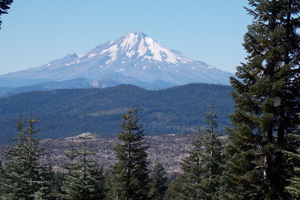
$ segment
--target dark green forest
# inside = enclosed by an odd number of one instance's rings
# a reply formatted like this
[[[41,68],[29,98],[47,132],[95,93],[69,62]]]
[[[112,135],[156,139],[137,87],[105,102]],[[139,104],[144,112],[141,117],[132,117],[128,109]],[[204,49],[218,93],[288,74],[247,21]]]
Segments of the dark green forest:
[[[106,136],[113,136],[118,133],[120,129],[118,125],[121,119],[121,114],[125,112],[130,108],[139,108],[139,113],[147,135],[156,135],[172,133],[177,133],[194,132],[203,119],[203,114],[207,109],[207,105],[212,100],[218,107],[219,117],[218,122],[220,126],[220,131],[225,126],[230,126],[230,121],[228,115],[233,113],[233,101],[230,95],[232,88],[228,86],[203,84],[188,84],[190,85],[180,86],[158,91],[146,90],[135,86],[127,85],[123,85],[102,89],[65,89],[50,91],[39,91],[24,93],[0,99],[0,111],[1,143],[5,143],[9,142],[7,139],[14,131],[15,120],[20,113],[25,116],[29,115],[30,111],[36,112],[39,120],[40,138],[62,138],[80,134],[84,132],[86,123],[88,124],[90,132]]]

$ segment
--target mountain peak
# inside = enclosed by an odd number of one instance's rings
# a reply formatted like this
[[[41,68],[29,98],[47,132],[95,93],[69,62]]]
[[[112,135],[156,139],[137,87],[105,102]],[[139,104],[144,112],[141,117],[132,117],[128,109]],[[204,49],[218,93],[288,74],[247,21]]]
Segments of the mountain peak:
[[[179,85],[196,82],[229,84],[229,78],[232,74],[213,68],[202,62],[195,61],[188,59],[185,55],[178,51],[166,49],[162,44],[140,31],[137,31],[123,36],[118,39],[98,46],[92,50],[84,54],[80,55],[74,53],[48,63],[40,67],[33,68],[20,72],[12,73],[8,75],[0,76],[0,84],[2,84],[1,77],[6,84],[8,79],[25,80],[32,80],[65,81],[80,78],[84,78],[90,80],[100,80],[109,79],[114,82],[119,83],[133,84],[137,86],[162,83],[165,85]]]
[[[129,33],[131,34],[138,35],[138,36],[147,37],[147,36],[144,32],[140,31],[137,31],[133,33]]]
[[[140,31],[136,31],[136,32],[128,34],[116,40],[109,43],[110,46],[107,49],[108,52],[115,52],[111,54],[116,55],[119,53],[126,54],[127,59],[135,58],[140,59],[157,62],[165,62],[169,63],[176,64],[183,62],[193,62],[185,57],[182,53],[178,54],[169,50],[157,41],[153,39],[144,33]]]

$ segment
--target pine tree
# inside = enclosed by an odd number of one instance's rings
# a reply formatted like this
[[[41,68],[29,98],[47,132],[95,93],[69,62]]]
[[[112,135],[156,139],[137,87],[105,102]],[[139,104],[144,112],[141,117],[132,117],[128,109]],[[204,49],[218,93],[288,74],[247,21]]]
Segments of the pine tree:
[[[87,135],[89,134],[86,134],[80,138],[84,140],[84,145],[80,153],[82,157],[82,159],[80,163],[79,161],[79,166],[81,170],[81,193],[83,196],[83,200],[97,199],[98,200],[104,199],[104,178],[102,168],[97,164],[95,160],[90,157],[95,156],[96,152],[95,151],[91,151],[88,146],[88,139],[93,139]]]
[[[105,190],[104,188],[105,192],[106,200],[114,200],[114,193],[113,189],[114,181],[115,180],[114,175],[111,170],[107,170],[105,173],[104,177],[105,183]]]
[[[18,137],[13,139],[16,141],[15,146],[8,147],[6,153],[6,157],[7,161],[5,167],[5,176],[3,180],[4,183],[3,186],[5,189],[4,193],[2,193],[3,199],[36,199],[37,196],[44,199],[48,198],[49,189],[51,184],[45,177],[48,172],[46,168],[39,163],[39,159],[41,158],[42,154],[42,149],[39,148],[39,139],[34,137],[37,132],[34,127],[37,122],[36,118],[31,117],[26,119],[25,122],[28,126],[23,130],[24,123],[20,115],[19,121],[17,123],[17,131]]]
[[[73,141],[73,139],[69,145],[69,153],[66,154],[66,156],[69,160],[69,162],[66,167],[67,172],[68,170],[67,174],[65,174],[62,184],[62,189],[61,187],[62,192],[61,195],[61,199],[66,200],[68,200],[75,199],[73,200],[80,199],[79,189],[80,187],[79,182],[80,173],[79,172],[80,168],[79,170],[78,164],[77,166],[75,160],[79,155],[79,153],[75,148],[75,146]]]
[[[47,199],[52,199],[50,200],[57,199],[58,197],[58,187],[60,187],[57,183],[58,180],[57,179],[56,174],[59,174],[59,172],[55,172],[53,169],[52,165],[49,163],[47,163],[48,161],[46,157],[45,157],[41,159],[40,160],[40,164],[45,167],[44,168],[43,178],[46,182],[47,180]]]
[[[222,179],[222,196],[226,199],[287,199],[289,198],[284,189],[288,182],[292,166],[286,163],[282,151],[291,148],[287,140],[287,135],[295,132],[295,128],[299,121],[295,114],[299,112],[300,81],[299,76],[300,43],[299,30],[300,21],[299,14],[299,0],[271,0],[267,1],[255,0],[249,0],[250,8],[246,9],[254,18],[253,23],[248,26],[248,31],[245,35],[244,40],[244,46],[248,54],[247,61],[237,68],[236,78],[232,77],[231,82],[234,89],[232,95],[235,102],[235,111],[231,118],[233,129],[229,131],[229,143],[225,150],[229,160],[226,165],[226,171]]]
[[[127,114],[122,114],[121,132],[116,136],[123,143],[118,143],[114,148],[117,161],[113,167],[112,172],[114,178],[113,182],[112,193],[114,199],[129,200],[135,200],[142,199],[144,200],[148,198],[148,191],[147,187],[148,181],[148,176],[149,172],[147,168],[148,165],[146,149],[149,147],[145,145],[143,129],[141,130],[142,125],[139,124],[139,119],[136,117],[137,109],[130,109]]]
[[[13,3],[13,0],[0,0],[0,17],[1,17],[2,14],[7,14],[7,11],[10,7],[11,3]],[[0,30],[1,28],[2,21],[1,18],[0,19]]]
[[[202,133],[200,127],[198,133],[195,137],[195,141],[191,143],[192,146],[186,158],[182,159],[181,167],[183,174],[179,176],[178,181],[179,179],[180,188],[177,192],[178,196],[182,199],[218,199],[218,189],[222,172],[223,159],[222,156],[222,145],[220,141],[216,136],[215,129],[218,127],[216,122],[217,114],[214,113],[215,108],[212,104],[208,106],[211,112],[206,113],[206,117],[207,129]]]
[[[51,193],[48,195],[54,199],[59,199],[60,195],[61,193],[62,195],[62,189],[61,191],[62,185],[62,183],[64,179],[64,173],[61,171],[57,171],[50,174],[52,175],[51,179],[53,180],[53,184],[52,186]]]
[[[238,130],[236,127],[236,132],[230,132],[229,138],[229,142],[225,149],[225,155],[227,162],[221,180],[221,188],[218,190],[221,195],[220,199],[225,199],[223,200],[232,199],[236,200],[245,199],[264,199],[261,193],[261,188],[262,182],[261,178],[262,174],[260,169],[258,167],[258,156],[259,148],[256,144],[261,138],[256,135],[251,134],[245,126],[241,126]]]
[[[4,193],[4,186],[3,188],[4,182],[3,181],[5,172],[3,166],[2,167],[2,162],[0,159],[0,194],[2,194]],[[1,195],[0,196],[1,198]]]
[[[168,188],[166,192],[165,199],[168,200],[182,200],[182,199],[179,194],[179,193],[177,192],[182,190],[182,186],[180,181],[179,180],[178,174],[175,178],[175,180],[172,180],[168,186]]]
[[[290,178],[287,180],[288,184],[285,188],[285,189],[289,195],[290,193],[291,198],[298,199],[300,199],[300,148],[299,150],[300,142],[300,135],[298,134],[289,134],[287,138],[288,143],[289,141],[289,146],[291,146],[294,148],[289,148],[292,150],[284,150],[283,152],[285,156],[286,159],[291,166],[293,166],[291,174],[292,174]],[[300,130],[300,125],[299,128]]]
[[[23,121],[20,115],[17,125],[17,130],[18,138],[12,138],[15,142],[14,146],[8,148],[5,155],[7,161],[5,168],[5,176],[3,180],[3,185],[4,191],[2,194],[2,199],[27,199],[30,193],[27,189],[28,182],[27,184],[28,176],[28,163],[25,144],[26,144],[26,138],[23,132]]]
[[[160,163],[157,163],[155,166],[153,171],[149,178],[149,199],[154,200],[161,200],[165,199],[165,194],[168,187],[167,188],[167,183],[168,179],[165,171],[163,167]]]
[[[49,169],[46,163],[40,163],[40,160],[44,154],[42,149],[39,147],[39,143],[40,139],[39,138],[35,138],[35,134],[39,131],[35,129],[35,124],[38,123],[36,116],[33,119],[32,113],[31,111],[31,115],[29,119],[27,117],[25,121],[28,125],[24,131],[25,137],[27,136],[28,155],[29,167],[30,183],[34,188],[35,191],[32,196],[36,199],[47,199],[49,198],[49,194],[51,191],[51,181],[53,180],[48,179],[51,172],[47,170]]]
[[[76,151],[73,142],[70,146],[70,153],[66,155],[70,160],[70,162],[67,167],[68,172],[65,176],[63,183],[62,189],[63,193],[61,194],[62,199],[71,200],[99,200],[104,199],[104,178],[102,173],[102,169],[91,157],[96,153],[88,148],[88,144],[87,140],[91,139],[86,132],[83,137],[80,137],[81,140],[83,140],[83,146],[81,151]],[[78,158],[78,160],[74,159]]]
[[[222,155],[223,151],[222,142],[217,138],[217,134],[215,132],[218,127],[216,120],[218,117],[217,113],[215,113],[216,106],[213,105],[212,100],[210,105],[208,105],[209,111],[206,115],[206,119],[207,129],[203,134],[204,138],[204,157],[202,157],[202,165],[204,169],[205,173],[203,175],[203,180],[201,184],[205,192],[205,199],[218,199],[217,191],[220,185],[220,179],[223,172],[223,168],[224,160]]]
[[[289,151],[283,151],[284,155],[285,154],[289,164],[293,167],[291,175],[292,176],[287,179],[288,183],[285,188],[286,192],[291,196],[291,199],[300,199],[300,149],[299,149],[295,152]],[[290,144],[293,145],[297,146],[299,148],[300,144],[300,135],[294,134],[289,134],[288,136],[288,140],[290,140]]]
[[[195,136],[195,140],[191,144],[191,148],[188,152],[188,156],[182,159],[180,166],[184,174],[179,175],[176,182],[175,180],[171,186],[176,188],[174,195],[176,198],[181,199],[190,200],[195,199],[193,200],[201,199],[205,196],[205,192],[201,185],[202,181],[204,181],[202,176],[205,172],[203,168],[202,162],[202,158],[205,156],[205,152],[203,152],[203,148],[204,144],[203,140],[203,136],[200,135],[201,130],[199,126],[199,131]]]

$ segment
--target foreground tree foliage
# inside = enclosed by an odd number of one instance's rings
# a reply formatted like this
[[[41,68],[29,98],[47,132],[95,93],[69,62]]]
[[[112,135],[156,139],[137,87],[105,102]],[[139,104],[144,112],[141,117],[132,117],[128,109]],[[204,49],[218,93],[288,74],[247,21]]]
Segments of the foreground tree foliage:
[[[3,194],[4,192],[4,186],[3,188],[4,182],[3,183],[4,180],[4,176],[5,172],[3,166],[2,167],[2,163],[0,160],[0,194]]]
[[[49,193],[51,192],[51,184],[52,180],[48,177],[49,173],[47,166],[40,163],[39,160],[43,156],[42,149],[39,148],[39,139],[34,137],[37,132],[34,127],[37,122],[36,118],[33,118],[32,115],[24,121],[28,125],[24,130],[24,122],[21,117],[17,123],[17,133],[18,137],[14,138],[15,143],[12,147],[8,147],[6,153],[6,157],[5,172],[3,182],[3,190],[1,198],[5,200],[5,199],[14,200],[24,199],[28,200],[33,199],[50,199]]]
[[[300,133],[299,135],[300,129],[300,125],[298,134],[289,134],[287,137],[288,142],[289,140],[289,145],[293,147],[289,149],[291,149],[290,151],[286,150],[283,151],[284,154],[286,159],[288,160],[288,164],[293,167],[292,172],[293,172],[291,176],[287,181],[288,181],[288,185],[285,187],[285,191],[290,194],[292,198],[299,199],[300,199],[300,147],[299,149],[300,143]]]
[[[142,125],[139,124],[139,120],[136,115],[138,109],[130,109],[127,114],[122,114],[121,131],[117,136],[117,138],[123,143],[118,143],[114,148],[117,161],[113,167],[112,172],[113,179],[111,191],[112,199],[131,200],[143,200],[148,199],[148,184],[149,174],[146,149],[149,147],[145,145],[144,134],[142,129]]]
[[[165,194],[168,187],[167,184],[168,178],[163,166],[159,163],[157,163],[154,167],[153,171],[149,178],[149,191],[148,193],[149,199],[154,200],[161,200],[165,199]]]
[[[61,198],[64,200],[100,200],[105,198],[104,191],[104,177],[102,173],[102,169],[90,156],[95,155],[94,151],[89,150],[87,140],[91,139],[86,132],[85,135],[78,139],[83,140],[83,147],[81,151],[75,150],[73,142],[70,145],[70,152],[66,156],[71,160],[66,168],[68,172],[65,176],[62,185],[62,191]]]
[[[223,178],[222,198],[227,199],[294,199],[285,189],[290,182],[292,176],[296,173],[294,168],[287,161],[284,156],[283,151],[297,152],[299,145],[292,145],[288,135],[296,134],[296,125],[300,123],[296,114],[300,111],[299,103],[300,81],[299,74],[300,44],[299,29],[300,23],[299,12],[300,0],[270,0],[266,1],[256,0],[249,0],[250,7],[248,11],[254,18],[253,23],[249,26],[244,38],[244,46],[248,54],[246,63],[237,68],[236,78],[231,77],[231,83],[234,89],[232,93],[235,103],[235,113],[230,117],[234,127],[229,134],[229,143],[226,149],[226,154],[229,158]]]
[[[169,190],[168,194],[168,199],[188,199],[192,200],[203,199],[218,199],[218,191],[220,180],[222,173],[223,158],[222,157],[222,145],[220,141],[215,134],[215,130],[217,126],[216,120],[217,116],[214,112],[215,108],[212,104],[208,106],[210,110],[206,115],[206,121],[207,127],[206,131],[202,132],[200,128],[198,133],[195,137],[195,141],[191,143],[192,146],[186,158],[182,159],[181,168],[183,173],[170,185],[176,189],[171,196]]]
[[[168,200],[178,200],[182,199],[182,198],[178,196],[178,191],[182,190],[181,189],[181,187],[179,179],[179,174],[174,174],[175,177],[174,180],[172,180],[168,186],[168,188],[166,192],[165,199]]]
[[[292,174],[287,180],[288,182],[286,186],[285,187],[285,191],[290,194],[291,197],[295,199],[300,199],[300,150],[299,148],[296,152],[290,151],[284,151],[282,152],[286,155],[285,157],[288,161],[289,165],[292,166]],[[295,146],[298,147],[300,146],[300,135],[294,134],[290,134],[289,136],[288,134],[288,139],[290,139],[290,144]]]

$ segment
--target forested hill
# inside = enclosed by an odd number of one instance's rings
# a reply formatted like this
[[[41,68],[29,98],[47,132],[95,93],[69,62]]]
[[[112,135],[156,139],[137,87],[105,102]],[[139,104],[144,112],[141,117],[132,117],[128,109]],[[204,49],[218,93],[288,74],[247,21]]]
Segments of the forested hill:
[[[85,132],[85,125],[87,124],[89,132],[95,133],[104,136],[113,136],[119,132],[120,126],[121,114],[125,113],[128,108],[139,108],[138,116],[141,120],[146,135],[175,133],[194,132],[199,124],[203,124],[204,117],[204,113],[209,111],[207,106],[212,100],[214,105],[217,105],[218,119],[217,121],[220,127],[229,126],[229,120],[228,115],[233,112],[233,101],[230,95],[231,87],[219,85],[199,84],[189,84],[158,91],[146,90],[135,86],[127,85],[121,85],[109,88],[99,89],[66,89],[50,91],[39,91],[24,93],[0,99],[0,143],[6,143],[9,136],[13,136],[16,131],[16,123],[20,112],[24,118],[29,115],[31,109],[35,113],[39,122],[36,127],[41,130],[38,135],[42,138],[61,138],[79,134]]]

